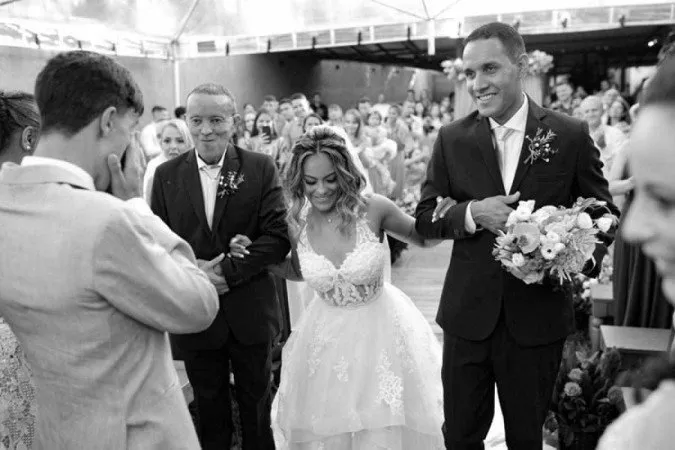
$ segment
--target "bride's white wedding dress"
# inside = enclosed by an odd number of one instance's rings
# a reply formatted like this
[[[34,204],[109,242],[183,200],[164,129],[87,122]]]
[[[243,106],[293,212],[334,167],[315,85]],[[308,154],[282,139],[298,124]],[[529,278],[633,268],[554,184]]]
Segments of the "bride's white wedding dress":
[[[389,258],[387,245],[379,240],[363,218],[356,223],[356,245],[339,267],[313,250],[304,229],[299,239],[298,254],[304,279],[315,290],[315,298],[308,307],[284,348],[281,383],[272,408],[272,420],[277,449],[358,450],[382,449],[399,450],[444,449],[441,428],[443,418],[441,374],[442,351],[439,343],[426,320],[413,303],[403,292],[384,280]]]

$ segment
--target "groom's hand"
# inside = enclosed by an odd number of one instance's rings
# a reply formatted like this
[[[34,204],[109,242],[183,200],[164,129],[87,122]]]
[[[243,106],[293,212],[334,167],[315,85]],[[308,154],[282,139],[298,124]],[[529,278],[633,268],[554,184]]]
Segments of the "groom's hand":
[[[475,223],[490,231],[495,234],[499,234],[500,231],[504,231],[506,222],[509,215],[513,210],[509,205],[517,202],[521,194],[517,192],[509,196],[502,195],[491,197],[471,203],[471,213]]]

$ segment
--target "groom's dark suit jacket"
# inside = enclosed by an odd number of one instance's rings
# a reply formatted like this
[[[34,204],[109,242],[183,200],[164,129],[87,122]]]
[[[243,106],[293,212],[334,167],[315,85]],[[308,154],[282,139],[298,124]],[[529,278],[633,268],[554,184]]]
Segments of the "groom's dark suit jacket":
[[[196,153],[193,149],[157,167],[152,190],[151,209],[175,232],[190,244],[198,259],[210,260],[222,253],[228,254],[230,239],[237,234],[247,235],[253,242],[247,249],[251,253],[244,259],[233,259],[226,257],[221,264],[230,291],[220,296],[220,310],[212,325],[202,333],[171,336],[175,359],[183,359],[188,351],[220,348],[226,343],[230,330],[242,344],[265,343],[275,337],[279,331],[280,310],[273,281],[266,269],[268,265],[283,261],[290,249],[284,202],[277,172],[273,162],[268,156],[230,147],[227,151],[221,173],[233,172],[243,174],[244,180],[235,193],[216,198],[212,229],[207,224]]]
[[[571,331],[573,312],[571,300],[562,290],[554,290],[553,281],[546,280],[542,285],[527,285],[506,272],[492,255],[496,236],[486,230],[470,234],[465,230],[465,212],[470,201],[505,194],[488,119],[475,112],[442,128],[436,141],[422,193],[422,199],[417,208],[416,230],[427,239],[454,239],[454,245],[450,265],[446,275],[437,321],[444,331],[469,340],[484,340],[494,331],[503,307],[506,324],[511,334],[520,345],[530,346],[551,343],[565,337]],[[528,143],[525,139],[510,194],[520,191],[520,200],[536,200],[536,208],[547,205],[570,207],[580,197],[604,200],[618,218],[619,212],[612,202],[607,182],[603,175],[599,152],[589,136],[587,125],[573,118],[540,107],[528,99],[529,103],[526,136],[534,137],[539,127],[544,132],[551,129],[556,135],[551,145],[559,151],[547,162],[540,160],[531,165],[524,162],[529,155]],[[458,202],[440,221],[430,223],[437,196],[450,197]],[[595,256],[598,265],[588,270],[587,275],[597,276],[601,262],[613,237],[613,231],[599,236],[603,243],[597,246]]]

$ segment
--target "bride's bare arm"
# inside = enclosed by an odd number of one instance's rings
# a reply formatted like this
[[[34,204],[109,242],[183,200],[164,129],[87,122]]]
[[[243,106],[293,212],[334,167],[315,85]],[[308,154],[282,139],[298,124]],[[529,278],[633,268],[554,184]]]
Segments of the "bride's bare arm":
[[[368,214],[378,219],[376,221],[380,224],[380,228],[393,237],[397,239],[417,246],[428,247],[434,246],[441,242],[440,240],[434,241],[426,241],[419,235],[415,229],[415,219],[405,213],[393,202],[387,198],[377,194],[367,197],[368,209]]]

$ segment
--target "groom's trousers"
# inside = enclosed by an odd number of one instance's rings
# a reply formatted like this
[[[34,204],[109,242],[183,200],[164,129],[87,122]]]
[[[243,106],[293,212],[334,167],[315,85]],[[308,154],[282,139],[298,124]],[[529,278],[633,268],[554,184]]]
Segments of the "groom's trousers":
[[[235,381],[234,390],[241,422],[243,450],[275,450],[270,423],[271,396],[271,344],[266,343],[245,345],[237,341],[230,332],[227,344],[220,349],[193,351],[185,359],[185,366],[188,377],[193,389],[198,418],[196,422],[197,432],[203,450],[221,450],[230,449],[233,431],[232,401],[230,393],[230,369],[234,375]]]
[[[509,333],[503,311],[494,332],[484,341],[473,341],[464,339],[446,332],[444,338],[442,379],[444,390],[444,406],[445,422],[443,426],[446,450],[484,450],[483,442],[491,425],[494,412],[494,389],[496,383],[504,420],[507,446],[511,450],[542,450],[542,429],[550,404],[553,387],[561,362],[564,339],[545,345],[527,347],[519,345]]]

